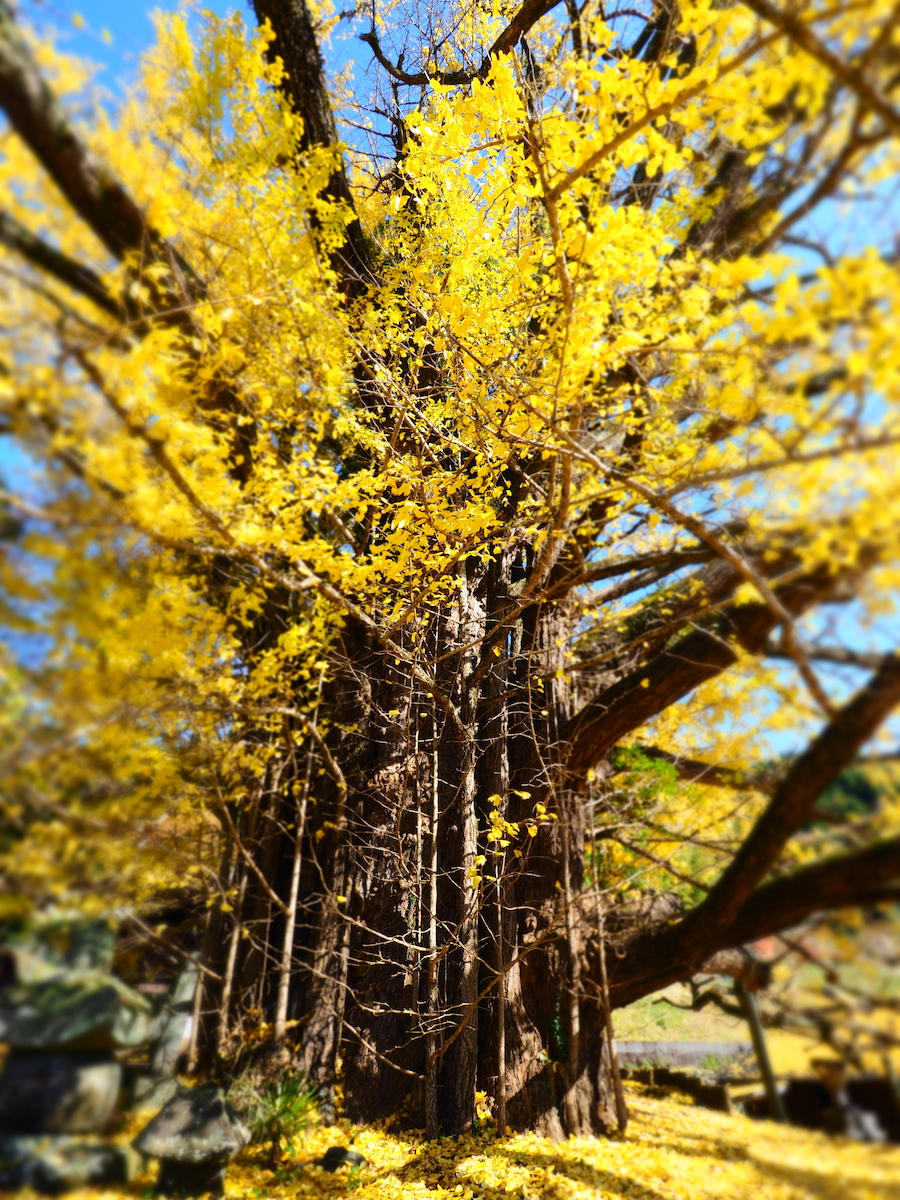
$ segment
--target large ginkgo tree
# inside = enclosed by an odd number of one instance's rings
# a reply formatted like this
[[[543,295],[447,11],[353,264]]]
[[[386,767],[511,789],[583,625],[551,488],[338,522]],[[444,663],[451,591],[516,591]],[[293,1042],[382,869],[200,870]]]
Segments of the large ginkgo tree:
[[[113,111],[92,88],[89,72],[0,1],[0,391],[3,434],[19,446],[6,460],[2,565],[8,644],[0,737],[9,797],[2,847],[15,904],[128,905],[152,938],[166,933],[147,916],[164,893],[203,915],[193,1061],[206,1071],[249,1051],[284,1057],[326,1091],[341,1079],[346,1114],[363,1122],[400,1110],[434,1134],[469,1129],[482,1091],[503,1127],[584,1134],[625,1121],[615,1094],[610,1012],[673,982],[716,970],[757,986],[766,971],[747,946],[826,910],[888,902],[900,895],[900,830],[890,807],[818,822],[820,796],[878,734],[900,694],[890,595],[897,585],[900,283],[890,206],[900,154],[900,29],[893,0],[841,4],[763,0],[584,0],[385,0],[340,15],[302,0],[255,0],[252,14],[166,16],[130,95]]]

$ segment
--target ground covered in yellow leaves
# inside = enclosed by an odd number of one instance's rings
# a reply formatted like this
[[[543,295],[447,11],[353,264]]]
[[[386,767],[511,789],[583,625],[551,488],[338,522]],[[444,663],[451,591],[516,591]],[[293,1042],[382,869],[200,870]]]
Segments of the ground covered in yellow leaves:
[[[429,1142],[418,1136],[370,1127],[356,1131],[345,1125],[312,1128],[304,1139],[294,1144],[277,1174],[265,1168],[265,1151],[253,1148],[228,1169],[226,1200],[335,1200],[346,1195],[354,1200],[457,1200],[506,1200],[512,1196],[530,1200],[609,1200],[626,1197],[632,1200],[807,1200],[896,1200],[900,1195],[900,1147],[866,1146],[802,1130],[710,1112],[676,1098],[665,1098],[632,1084],[629,1099],[633,1120],[624,1139],[571,1139],[559,1145],[533,1136],[494,1137],[490,1132],[464,1139]],[[317,1157],[330,1145],[350,1144],[368,1159],[362,1170],[329,1174],[316,1166],[297,1166],[301,1160]],[[153,1175],[144,1173],[135,1183],[119,1191],[82,1190],[71,1194],[71,1200],[125,1200],[149,1195]]]

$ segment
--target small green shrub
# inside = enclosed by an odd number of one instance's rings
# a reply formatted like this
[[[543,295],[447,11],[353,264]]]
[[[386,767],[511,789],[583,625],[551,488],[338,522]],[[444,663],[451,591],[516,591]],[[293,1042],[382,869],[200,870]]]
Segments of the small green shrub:
[[[254,1085],[246,1080],[240,1080],[232,1088],[228,1098],[240,1112],[256,1143],[270,1144],[270,1165],[274,1171],[280,1162],[284,1143],[294,1137],[304,1134],[315,1115],[318,1102],[318,1090],[305,1075],[298,1073],[286,1073],[259,1085]]]
[[[701,1069],[709,1073],[718,1074],[725,1070],[729,1063],[729,1059],[712,1054],[706,1056],[701,1060],[700,1065]]]

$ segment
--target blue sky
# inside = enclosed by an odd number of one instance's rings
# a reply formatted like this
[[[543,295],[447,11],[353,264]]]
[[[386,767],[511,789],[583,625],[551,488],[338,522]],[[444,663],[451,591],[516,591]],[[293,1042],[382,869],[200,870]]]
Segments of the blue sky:
[[[154,30],[150,15],[154,11],[171,11],[178,7],[176,3],[124,0],[20,0],[19,11],[37,23],[51,24],[61,31],[66,31],[66,42],[72,50],[104,66],[102,78],[104,85],[111,91],[121,91],[122,82],[134,71],[139,55],[154,41]],[[223,14],[235,9],[244,11],[250,6],[241,0],[204,0],[203,7],[216,13]],[[83,18],[83,28],[76,28],[74,18]]]
[[[156,40],[152,15],[157,12],[175,12],[181,7],[181,0],[72,0],[18,0],[17,7],[21,17],[39,28],[52,26],[55,41],[80,57],[100,66],[97,83],[114,101],[123,94],[136,73],[140,57]],[[353,63],[354,74],[365,70],[372,58],[370,50],[363,46],[357,36],[362,25],[356,21],[342,23],[339,32],[321,46],[330,70],[339,70]],[[256,20],[250,0],[193,0],[194,7],[222,16],[235,11],[243,15],[248,26],[255,26]],[[352,128],[342,129],[342,137],[352,142]]]
[[[102,66],[100,82],[111,93],[118,96],[135,72],[140,55],[154,42],[154,28],[151,16],[154,12],[176,11],[180,6],[180,0],[90,0],[19,0],[17,7],[21,15],[38,26],[51,25],[64,39],[65,45],[75,53]],[[330,66],[341,65],[351,59],[365,64],[372,55],[356,40],[355,30],[344,24],[344,39],[335,38],[334,44],[325,46]],[[223,16],[232,11],[241,11],[249,25],[256,24],[250,0],[197,0],[197,7]]]

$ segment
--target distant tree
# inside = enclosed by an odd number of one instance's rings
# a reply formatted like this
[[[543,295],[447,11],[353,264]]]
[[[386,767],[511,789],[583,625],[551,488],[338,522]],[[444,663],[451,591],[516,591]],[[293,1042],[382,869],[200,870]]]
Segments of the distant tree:
[[[390,4],[339,18],[299,0],[255,0],[258,29],[207,16],[195,37],[184,14],[164,19],[135,93],[113,118],[86,100],[82,68],[17,25],[10,0],[0,0],[0,103],[5,111],[0,224],[3,428],[42,469],[35,489],[1,497],[23,529],[2,560],[11,620],[46,640],[11,685],[3,743],[13,807],[5,860],[20,897],[147,898],[178,876],[206,908],[195,1056],[200,1065],[267,1038],[325,1091],[341,1065],[346,1113],[365,1122],[410,1105],[432,1134],[471,1127],[477,1088],[492,1096],[501,1126],[583,1134],[625,1121],[609,1066],[610,1011],[702,970],[755,979],[749,944],[822,910],[897,897],[900,837],[888,818],[852,843],[821,843],[813,860],[795,837],[900,698],[900,658],[845,644],[866,617],[892,612],[898,530],[898,272],[884,199],[898,163],[898,33],[891,4],[654,3]],[[357,103],[346,80],[329,93],[320,52],[322,35],[362,21],[373,92]],[[807,730],[808,746],[774,774],[753,770],[768,752],[756,728]],[[824,621],[823,605],[851,601],[856,620]]]

